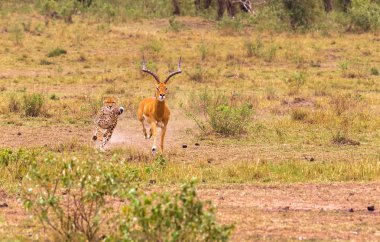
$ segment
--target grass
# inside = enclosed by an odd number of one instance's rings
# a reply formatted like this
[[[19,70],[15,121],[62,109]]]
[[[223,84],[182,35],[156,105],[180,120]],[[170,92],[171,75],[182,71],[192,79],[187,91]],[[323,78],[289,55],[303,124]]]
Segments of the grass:
[[[332,32],[327,33],[311,32],[302,34],[261,32],[243,25],[237,20],[227,20],[217,23],[190,17],[178,17],[170,21],[163,19],[120,22],[114,20],[105,22],[74,15],[71,25],[60,20],[52,20],[46,26],[44,19],[19,13],[0,18],[0,26],[22,26],[19,18],[23,17],[28,24],[25,30],[19,27],[4,32],[0,42],[0,79],[0,124],[6,138],[0,142],[0,147],[12,147],[12,151],[28,144],[27,152],[37,152],[38,165],[48,167],[43,161],[45,156],[66,157],[91,157],[101,163],[113,163],[124,174],[136,173],[136,183],[143,187],[154,186],[160,189],[197,177],[204,186],[214,185],[222,188],[227,184],[278,184],[380,181],[379,153],[380,131],[378,116],[380,109],[380,84],[377,80],[378,76],[379,51],[373,43],[379,36],[368,33],[358,35]],[[113,95],[127,108],[124,128],[136,127],[135,111],[139,101],[153,93],[154,81],[140,72],[142,53],[149,61],[148,66],[162,77],[175,68],[179,56],[183,57],[182,69],[185,74],[176,76],[169,83],[168,102],[173,112],[168,131],[175,134],[163,158],[155,161],[149,154],[149,147],[125,147],[112,149],[104,154],[99,154],[86,143],[92,128],[92,119],[100,106],[103,95]],[[205,91],[212,99],[221,96],[237,106],[248,103],[252,111],[245,120],[244,131],[226,138],[214,131],[202,132],[186,114],[190,112],[203,122],[207,122]],[[27,166],[23,161],[0,168],[0,189],[17,196],[18,186]],[[23,109],[23,96],[39,92],[33,115],[26,115]],[[176,148],[178,142],[201,143],[200,149],[186,149]],[[361,145],[346,145],[334,140],[358,142]],[[58,46],[65,46],[65,52],[54,50]],[[51,136],[46,145],[39,142]],[[4,225],[0,216],[0,230],[4,230]],[[47,55],[57,56],[64,53],[59,58],[48,58]],[[174,127],[180,122],[181,128]],[[141,131],[139,125],[135,133]]]

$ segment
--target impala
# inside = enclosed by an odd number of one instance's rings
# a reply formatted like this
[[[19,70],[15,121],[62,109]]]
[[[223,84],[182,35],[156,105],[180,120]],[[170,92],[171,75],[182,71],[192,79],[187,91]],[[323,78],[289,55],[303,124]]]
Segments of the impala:
[[[167,89],[167,84],[170,78],[182,72],[180,68],[181,62],[181,57],[179,60],[178,66],[178,70],[169,74],[169,75],[164,82],[161,82],[158,76],[154,73],[146,68],[145,60],[143,57],[142,66],[142,71],[151,75],[155,79],[157,83],[155,93],[155,97],[147,98],[141,101],[138,109],[137,116],[139,120],[142,124],[143,129],[143,133],[146,139],[153,137],[152,153],[155,154],[157,149],[156,146],[157,131],[157,127],[161,127],[161,152],[163,152],[163,148],[164,140],[168,122],[170,117],[170,111],[168,107],[165,102]],[[145,123],[150,124],[150,130],[148,135],[145,127]]]

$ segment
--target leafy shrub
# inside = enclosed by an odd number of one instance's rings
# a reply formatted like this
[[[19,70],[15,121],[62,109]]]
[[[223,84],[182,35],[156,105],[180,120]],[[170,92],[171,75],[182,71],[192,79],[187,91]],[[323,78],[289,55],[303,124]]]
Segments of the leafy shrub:
[[[379,75],[379,70],[377,68],[373,67],[372,69],[371,67],[371,74],[377,76]]]
[[[150,195],[139,194],[136,190],[131,190],[130,194],[131,204],[124,207],[120,220],[119,235],[112,238],[111,241],[207,241],[228,241],[232,231],[232,225],[221,225],[216,222],[215,214],[215,210],[211,203],[201,201],[197,196],[195,188],[194,181],[184,185],[179,193],[166,193],[160,194],[154,193]]]
[[[212,132],[226,136],[234,136],[244,134],[247,130],[249,125],[248,124],[252,114],[252,106],[253,108],[252,100],[248,100],[233,94],[229,97],[224,95],[212,95],[206,90],[199,95],[198,100],[193,101],[191,105],[196,105],[189,108],[193,109],[187,112],[188,117],[194,120],[197,125],[204,134]],[[199,114],[203,114],[204,119],[200,118]]]
[[[54,57],[62,55],[67,54],[67,51],[61,48],[57,48],[53,50],[47,54],[47,57]]]
[[[107,203],[105,198],[115,196],[124,189],[121,189],[129,184],[129,177],[125,177],[119,174],[120,170],[111,164],[107,165],[89,159],[79,160],[74,157],[68,161],[56,159],[48,156],[43,160],[32,166],[22,187],[23,193],[22,197],[25,207],[34,215],[38,218],[41,223],[55,233],[57,240],[62,241],[99,241],[101,235],[99,234],[101,226],[112,219],[109,213],[112,211],[112,203]]]
[[[349,13],[351,18],[352,24],[357,28],[361,30],[367,31],[372,30],[372,31],[376,31],[379,29],[380,25],[380,4],[369,0],[353,0],[352,4],[352,8],[351,8]]]
[[[215,132],[223,135],[230,136],[238,135],[246,132],[247,123],[252,114],[250,105],[245,105],[238,107],[223,104],[214,107],[210,107],[207,112],[209,117],[209,123]]]
[[[290,23],[293,29],[296,29],[301,27],[304,28],[309,28],[320,14],[320,10],[319,8],[318,1],[312,0],[282,0],[282,1],[284,5],[285,9],[289,15],[290,21]]]
[[[40,94],[27,94],[23,96],[23,103],[24,111],[26,116],[35,117],[41,115],[44,104],[44,99],[42,95]]]
[[[25,175],[28,170],[30,165],[33,163],[36,158],[36,153],[32,151],[27,151],[23,149],[15,150],[8,149],[4,149],[0,151],[0,168],[5,170],[7,171],[9,176],[12,180],[16,179],[21,180]]]

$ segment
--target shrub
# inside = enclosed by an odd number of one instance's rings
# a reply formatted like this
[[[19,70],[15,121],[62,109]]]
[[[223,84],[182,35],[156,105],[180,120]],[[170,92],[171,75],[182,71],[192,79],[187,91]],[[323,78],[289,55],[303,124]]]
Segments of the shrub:
[[[312,0],[282,0],[283,3],[286,10],[289,15],[290,21],[290,23],[293,29],[296,29],[301,27],[304,28],[309,28],[314,23],[316,19],[320,14],[320,10],[318,6],[318,1]]]
[[[378,76],[379,74],[379,70],[377,68],[373,67],[374,68],[370,68],[372,69],[370,70],[372,75]]]
[[[251,109],[250,105],[234,106],[226,104],[222,104],[212,107],[208,108],[207,112],[209,119],[209,123],[212,129],[217,133],[227,136],[232,136],[242,134],[246,132],[247,124],[248,121],[251,116]]]
[[[376,31],[379,29],[380,25],[380,4],[369,0],[353,0],[352,4],[352,8],[351,8],[349,13],[351,18],[352,25],[357,28],[364,31],[370,31],[368,30]]]
[[[178,32],[183,28],[183,24],[181,23],[177,20],[176,20],[175,16],[171,16],[169,19],[169,23],[170,29],[174,32]]]
[[[112,203],[106,203],[106,197],[116,196],[121,191],[123,187],[129,185],[129,178],[119,175],[120,170],[111,164],[107,165],[88,159],[80,160],[74,157],[68,161],[55,159],[49,156],[32,166],[22,187],[22,197],[24,205],[33,215],[35,215],[44,226],[54,232],[58,241],[99,241],[101,236],[99,233],[101,226],[112,219],[109,213],[112,211]]]
[[[292,77],[285,79],[284,82],[287,86],[289,91],[289,95],[291,95],[298,94],[301,88],[306,82],[306,74],[303,72],[295,72]]]
[[[61,48],[57,48],[53,50],[47,54],[47,57],[54,57],[62,55],[67,54],[67,51]]]
[[[199,199],[195,190],[194,181],[184,185],[179,193],[167,193],[159,194],[155,193],[148,195],[139,194],[136,190],[131,190],[130,194],[131,204],[124,207],[120,218],[119,235],[114,237],[109,241],[206,241],[228,241],[232,231],[232,225],[221,225],[216,222],[215,214],[215,210],[210,202],[204,202]]]
[[[16,179],[20,180],[24,177],[28,170],[30,165],[35,161],[36,157],[36,153],[32,151],[27,151],[22,149],[16,150],[6,149],[4,149],[0,151],[0,168],[3,169],[8,172],[9,177],[13,180]]]
[[[10,97],[8,103],[8,111],[14,113],[16,113],[20,111],[21,109],[21,104],[20,100],[13,95],[11,96]]]
[[[249,126],[249,120],[252,115],[252,109],[256,101],[255,99],[243,97],[233,93],[231,96],[227,96],[219,94],[215,95],[210,94],[206,88],[198,97],[190,97],[193,99],[187,112],[187,116],[193,120],[204,134],[208,134],[212,132],[226,136],[234,136],[246,133]],[[203,114],[203,118],[199,116]]]
[[[23,103],[24,111],[26,116],[35,117],[41,115],[44,104],[44,99],[42,95],[40,94],[25,94],[23,98]]]

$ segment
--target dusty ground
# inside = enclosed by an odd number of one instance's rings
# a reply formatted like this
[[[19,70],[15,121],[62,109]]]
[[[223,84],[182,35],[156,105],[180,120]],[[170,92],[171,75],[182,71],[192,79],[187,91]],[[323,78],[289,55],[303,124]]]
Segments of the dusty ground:
[[[229,185],[213,188],[201,188],[199,192],[202,198],[211,200],[218,208],[218,218],[225,223],[233,223],[237,226],[232,241],[272,240],[340,240],[373,241],[380,240],[380,214],[378,210],[380,195],[379,183],[363,184],[346,183],[342,184],[336,184],[316,185],[310,184],[285,186],[281,185],[265,186]],[[6,195],[4,192],[0,192],[0,234],[5,234],[5,229],[18,230],[22,227],[23,234],[27,236],[33,236],[33,225],[27,222],[28,215],[22,210],[21,205],[14,197]],[[375,206],[375,211],[368,211],[367,206]]]

